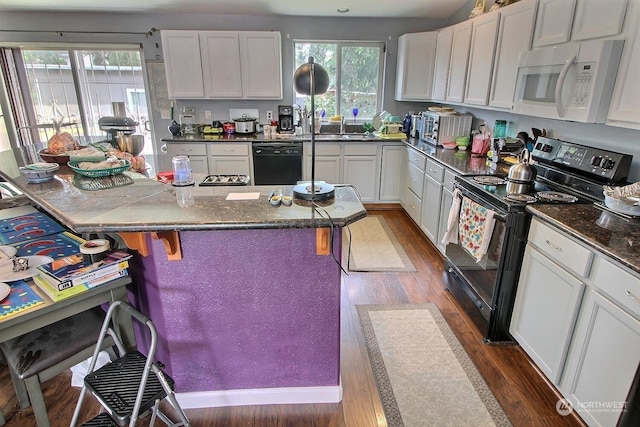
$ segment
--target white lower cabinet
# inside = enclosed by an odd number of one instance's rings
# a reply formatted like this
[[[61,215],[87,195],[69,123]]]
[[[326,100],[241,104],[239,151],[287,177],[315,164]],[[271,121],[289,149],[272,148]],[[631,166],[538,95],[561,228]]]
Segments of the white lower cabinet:
[[[589,426],[616,426],[623,410],[633,381],[640,364],[640,275],[618,264],[611,259],[569,236],[563,232],[534,218],[532,224],[522,267],[510,329],[513,336],[545,375],[555,384],[563,396]]]
[[[343,161],[343,169],[344,183],[350,184],[356,187],[360,196],[362,202],[372,202],[376,201],[377,189],[377,180],[374,178],[379,175],[377,172],[377,156],[373,155],[345,155]]]
[[[446,245],[441,242],[447,229],[449,213],[453,202],[454,181],[457,174],[448,169],[445,168],[440,208],[440,216],[436,245],[440,252],[444,254],[445,253]]]
[[[510,328],[511,334],[546,376],[558,387],[585,285],[582,281],[565,271],[530,244],[526,247]]]
[[[241,174],[250,176],[253,180],[252,173],[252,163],[250,154],[251,152],[251,147],[249,143],[244,144],[240,143],[227,144],[221,143],[213,143],[207,145],[209,174]]]
[[[337,143],[324,143],[320,144],[316,144],[315,153],[315,180],[324,181],[331,184],[339,184],[343,182],[341,174],[342,170],[342,165],[341,144]],[[310,143],[304,143],[303,152],[305,160],[303,171],[303,176],[305,180],[311,180],[312,158],[312,147]]]
[[[206,145],[197,143],[175,143],[171,144],[167,144],[167,153],[170,158],[179,155],[184,155],[188,157],[190,161],[191,168],[193,173],[209,174],[209,169],[207,161],[207,156]]]
[[[402,182],[402,163],[404,147],[400,145],[382,145],[381,169],[379,191],[379,200],[382,202],[397,202],[401,200]]]
[[[405,147],[403,162],[403,179],[401,199],[401,203],[403,207],[416,224],[420,224],[422,203],[422,198],[424,182],[424,170],[426,166],[426,156],[414,149],[409,147]]]
[[[420,224],[421,229],[432,242],[436,243],[440,218],[441,202],[442,186],[445,168],[440,164],[431,159],[427,159],[424,176],[424,180]]]

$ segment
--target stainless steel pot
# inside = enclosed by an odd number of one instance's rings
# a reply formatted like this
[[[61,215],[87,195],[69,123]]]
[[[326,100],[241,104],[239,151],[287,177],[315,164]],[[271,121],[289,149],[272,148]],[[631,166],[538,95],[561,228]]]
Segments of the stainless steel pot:
[[[244,134],[256,132],[256,123],[257,119],[246,116],[248,115],[244,115],[239,118],[234,118],[233,120],[235,124],[235,132]]]

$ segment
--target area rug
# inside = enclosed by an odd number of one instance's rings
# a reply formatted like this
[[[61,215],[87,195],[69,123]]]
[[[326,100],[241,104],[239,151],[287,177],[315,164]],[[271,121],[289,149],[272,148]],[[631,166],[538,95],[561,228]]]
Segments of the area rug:
[[[410,272],[416,270],[401,245],[383,217],[378,215],[370,215],[351,224],[344,229],[343,240],[344,244],[343,251],[349,271],[376,272]]]
[[[388,425],[392,427],[435,426],[511,426],[505,413],[435,305],[431,304],[407,305],[358,305],[357,307],[374,376]]]

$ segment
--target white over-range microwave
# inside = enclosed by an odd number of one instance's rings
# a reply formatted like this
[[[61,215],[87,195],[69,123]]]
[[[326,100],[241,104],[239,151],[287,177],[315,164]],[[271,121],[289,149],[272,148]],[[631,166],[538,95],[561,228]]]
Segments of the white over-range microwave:
[[[570,43],[527,51],[520,58],[512,112],[546,118],[588,123],[604,123],[606,118],[616,77],[624,40],[592,40],[578,43]]]

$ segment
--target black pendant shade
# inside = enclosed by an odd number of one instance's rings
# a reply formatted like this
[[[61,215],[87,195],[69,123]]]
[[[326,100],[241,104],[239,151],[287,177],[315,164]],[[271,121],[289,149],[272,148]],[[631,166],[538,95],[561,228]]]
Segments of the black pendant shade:
[[[314,63],[314,58],[310,56],[308,62],[298,67],[294,74],[294,83],[297,92],[304,95],[318,95],[323,94],[327,91],[329,84],[329,77],[325,68],[318,64]],[[314,80],[314,91],[311,90],[311,81]],[[313,80],[311,74],[313,68]]]

